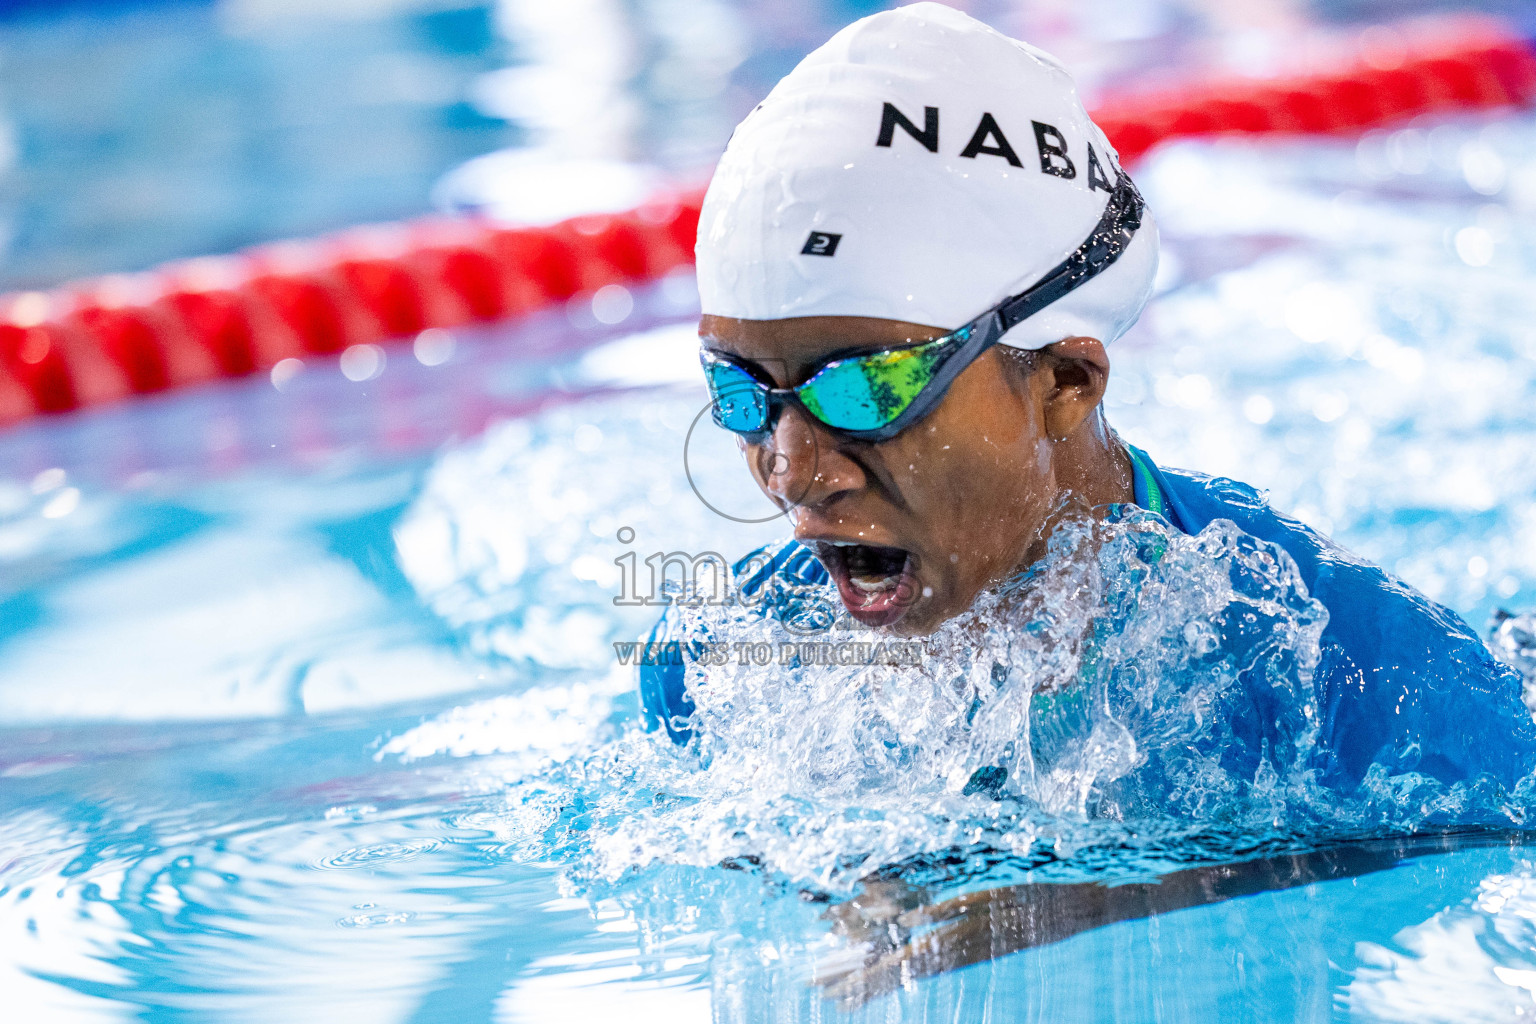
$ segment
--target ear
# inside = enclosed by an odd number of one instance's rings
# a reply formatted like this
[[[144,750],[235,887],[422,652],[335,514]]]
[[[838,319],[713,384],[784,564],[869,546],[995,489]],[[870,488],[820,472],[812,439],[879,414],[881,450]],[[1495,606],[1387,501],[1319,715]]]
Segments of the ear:
[[[1045,391],[1043,399],[1045,425],[1049,438],[1059,441],[1071,436],[1099,408],[1107,386],[1110,364],[1104,346],[1099,340],[1088,337],[1072,337],[1042,349]]]

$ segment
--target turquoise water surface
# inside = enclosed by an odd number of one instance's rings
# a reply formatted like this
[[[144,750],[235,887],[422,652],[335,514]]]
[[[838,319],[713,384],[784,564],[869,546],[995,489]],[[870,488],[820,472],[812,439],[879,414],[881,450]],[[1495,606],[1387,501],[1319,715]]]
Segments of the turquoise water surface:
[[[0,437],[0,819],[0,989],[17,1020],[589,1020],[610,1012],[636,1020],[1454,1020],[1519,1018],[1536,1010],[1536,866],[1518,834],[1437,848],[1394,867],[1126,921],[906,985],[857,1005],[825,999],[814,979],[848,958],[823,916],[871,871],[900,860],[934,899],[1007,881],[1140,881],[1199,864],[1307,848],[1306,829],[1247,788],[1232,790],[1220,820],[1171,806],[1108,819],[1065,789],[1040,789],[1004,814],[943,787],[944,752],[905,725],[928,713],[894,689],[850,716],[833,674],[793,682],[771,666],[731,676],[743,702],[705,763],[639,735],[632,677],[609,644],[639,635],[656,611],[614,606],[626,552],[742,551],[783,533],[779,521],[742,525],[762,512],[728,439],[695,423],[704,405],[691,342],[690,279],[646,289],[623,324],[599,327],[584,306],[434,348],[393,347],[377,376],[358,382],[319,362],[279,389],[260,379],[22,427]],[[1536,120],[1508,117],[1409,127],[1360,141],[1171,147],[1138,172],[1168,241],[1162,291],[1142,326],[1118,346],[1110,421],[1163,463],[1236,475],[1472,619],[1536,606],[1536,301],[1527,283],[1536,267]],[[1390,833],[1446,820],[1447,794],[1407,788],[1356,820]],[[845,731],[815,747],[779,711],[792,702]],[[1309,637],[1304,593],[1275,629],[1302,662]],[[1090,791],[1112,766],[1096,753],[1054,777]],[[959,676],[985,664],[982,650],[958,642],[939,652]],[[1202,612],[1188,608],[1137,628],[1188,630]],[[1174,663],[1161,678],[1175,700],[1199,681]],[[882,728],[895,738],[853,767],[835,759],[869,747]],[[1196,580],[1223,556],[1206,552],[1180,563]]]
[[[622,602],[624,568],[659,552],[741,554],[786,532],[751,488],[732,441],[709,426],[694,350],[695,291],[687,275],[515,324],[398,344],[348,377],[335,362],[14,428],[0,435],[0,1018],[9,1021],[931,1021],[1501,1021],[1536,1016],[1536,864],[1522,794],[1381,776],[1354,794],[1319,794],[1274,758],[1254,777],[1178,772],[1179,744],[1224,724],[1222,669],[1200,662],[1214,620],[1260,591],[1294,746],[1306,747],[1317,610],[1280,561],[1218,530],[1191,540],[1139,521],[1057,549],[1035,589],[952,626],[925,649],[924,671],[713,665],[695,749],[677,750],[639,731],[633,672],[616,655],[659,611]],[[0,280],[19,288],[437,209],[480,208],[533,219],[634,201],[633,190],[709,168],[731,126],[797,58],[876,3],[472,0],[315,5],[186,2],[0,6]],[[1483,627],[1497,610],[1536,610],[1536,120],[1509,114],[1404,125],[1357,140],[1180,143],[1133,169],[1165,232],[1159,294],[1141,325],[1115,346],[1109,420],[1162,464],[1233,475]],[[1245,27],[1237,6],[1116,0],[1095,6],[985,1],[968,9],[1067,58],[1089,95],[1164,67],[1276,67],[1292,37],[1273,24],[1382,14],[1370,0],[1266,5],[1277,18]],[[991,904],[981,962],[964,965],[962,934],[896,916],[909,908],[1035,882],[1024,905]],[[1089,670],[1075,641],[1105,621],[1096,670],[1140,684],[1077,701],[1070,683]],[[953,968],[930,976],[876,958],[890,938],[931,941]],[[991,794],[966,791],[976,769],[1025,743],[1032,771]],[[1115,584],[1131,576],[1167,600],[1103,615]],[[778,649],[781,632],[704,608],[706,623]],[[1171,910],[1190,882],[1235,898]],[[1009,954],[1006,944],[1032,928],[1038,947]]]

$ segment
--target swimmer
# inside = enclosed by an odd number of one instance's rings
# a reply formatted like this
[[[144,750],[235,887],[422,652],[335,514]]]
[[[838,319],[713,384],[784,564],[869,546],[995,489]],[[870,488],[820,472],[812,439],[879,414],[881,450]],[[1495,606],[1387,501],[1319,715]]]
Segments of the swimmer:
[[[921,636],[971,607],[977,596],[1035,564],[1064,512],[1104,517],[1133,504],[1191,535],[1220,519],[1289,552],[1312,596],[1330,610],[1315,677],[1322,719],[1314,768],[1323,785],[1353,792],[1373,765],[1453,784],[1487,776],[1511,791],[1536,767],[1536,726],[1521,701],[1521,682],[1458,616],[1273,508],[1249,485],[1162,466],[1115,435],[1102,411],[1112,345],[1136,322],[1152,291],[1159,247],[1155,219],[1057,60],[949,8],[923,2],[856,21],[802,61],[737,128],[709,186],[697,237],[701,356],[716,423],[738,435],[757,484],[786,514],[795,536],[742,563],[798,583],[834,583],[849,616],[888,635]],[[648,723],[685,743],[690,707],[680,663],[643,666],[640,687]],[[650,636],[658,644],[680,639],[671,611]]]

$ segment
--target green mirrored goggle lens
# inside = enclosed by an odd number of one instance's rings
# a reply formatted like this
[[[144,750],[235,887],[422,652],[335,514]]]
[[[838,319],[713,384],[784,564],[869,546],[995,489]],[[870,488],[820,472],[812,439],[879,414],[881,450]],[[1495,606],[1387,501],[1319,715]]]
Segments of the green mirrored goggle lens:
[[[916,346],[837,360],[826,365],[796,391],[802,403],[810,413],[827,425],[840,429],[854,431],[876,430],[889,424],[902,414],[931,382],[950,337]]]

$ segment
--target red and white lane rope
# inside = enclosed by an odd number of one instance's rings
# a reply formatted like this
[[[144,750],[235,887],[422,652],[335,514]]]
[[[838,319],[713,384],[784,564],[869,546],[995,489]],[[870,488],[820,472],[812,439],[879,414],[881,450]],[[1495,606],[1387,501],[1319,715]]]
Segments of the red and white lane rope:
[[[431,219],[347,232],[309,242],[265,246],[234,256],[172,264],[149,273],[90,281],[0,298],[0,425],[218,379],[266,371],[285,358],[337,354],[352,346],[412,337],[425,329],[502,321],[610,285],[649,282],[692,262],[701,193],[665,196],[622,214],[578,217],[550,227],[512,227],[474,219]],[[1220,135],[1351,133],[1425,114],[1530,105],[1536,98],[1536,56],[1526,42],[1489,21],[1466,21],[1408,34],[1393,53],[1350,57],[1338,67],[1282,79],[1203,79],[1152,93],[1111,98],[1093,115],[1128,163],[1169,138]]]

